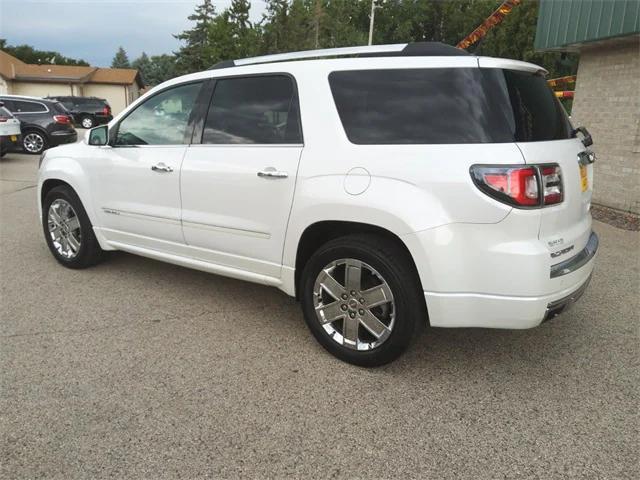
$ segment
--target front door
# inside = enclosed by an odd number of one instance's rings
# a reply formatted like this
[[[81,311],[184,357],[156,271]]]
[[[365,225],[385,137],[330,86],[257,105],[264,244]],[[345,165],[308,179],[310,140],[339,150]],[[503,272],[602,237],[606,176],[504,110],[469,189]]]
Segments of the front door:
[[[266,75],[216,80],[204,126],[201,144],[195,141],[187,150],[182,169],[181,181],[183,229],[186,243],[194,249],[190,254],[202,260],[272,277],[279,277],[285,233],[292,203],[298,165],[302,149],[302,141],[297,94],[294,79],[284,75]]]
[[[91,181],[95,208],[101,230],[108,240],[149,248],[171,249],[171,243],[184,244],[180,220],[180,169],[191,135],[191,117],[202,82],[197,82],[172,87],[149,98],[133,110],[117,126],[113,146],[98,147]]]

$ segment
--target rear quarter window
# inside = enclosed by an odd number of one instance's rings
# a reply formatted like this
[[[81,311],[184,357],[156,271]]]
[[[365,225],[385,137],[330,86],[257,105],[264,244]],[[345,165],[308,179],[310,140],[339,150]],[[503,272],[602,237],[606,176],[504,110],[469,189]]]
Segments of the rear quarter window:
[[[570,132],[564,111],[542,77],[530,74],[496,69],[464,68],[435,68],[427,69],[366,70],[332,72],[328,77],[334,100],[347,137],[354,144],[455,144],[553,140],[569,137]]]

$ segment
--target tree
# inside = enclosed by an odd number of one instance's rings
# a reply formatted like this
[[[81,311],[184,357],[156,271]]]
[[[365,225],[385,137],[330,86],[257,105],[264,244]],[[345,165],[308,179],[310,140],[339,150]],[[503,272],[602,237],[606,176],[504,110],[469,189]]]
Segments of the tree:
[[[177,70],[181,73],[186,73],[203,70],[212,66],[215,62],[215,55],[209,40],[210,31],[212,27],[214,19],[216,15],[215,8],[211,0],[203,0],[203,3],[197,6],[194,13],[187,18],[196,24],[192,29],[183,32],[173,36],[185,44],[175,53]]]
[[[30,64],[45,64],[68,65],[89,66],[89,63],[83,60],[79,60],[63,56],[60,52],[38,50],[28,45],[22,45],[14,46],[8,45],[6,39],[0,39],[0,49],[6,52],[24,62]]]
[[[131,67],[138,70],[142,78],[143,84],[148,85],[149,84],[147,78],[150,72],[151,66],[151,61],[147,54],[143,51],[140,57],[131,62]]]
[[[117,51],[112,61],[111,66],[113,68],[132,68],[130,63],[126,52],[122,46],[120,46]]]

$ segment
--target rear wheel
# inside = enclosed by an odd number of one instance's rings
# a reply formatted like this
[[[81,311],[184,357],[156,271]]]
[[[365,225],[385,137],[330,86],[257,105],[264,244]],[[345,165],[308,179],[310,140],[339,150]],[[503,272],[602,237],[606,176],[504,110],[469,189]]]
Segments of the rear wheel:
[[[51,252],[58,262],[66,267],[76,269],[85,268],[96,264],[103,258],[103,252],[99,245],[94,233],[91,223],[78,196],[70,187],[62,186],[53,189],[46,195],[43,205],[42,224],[46,241]]]
[[[346,236],[329,242],[319,249],[308,262],[304,270],[301,283],[301,300],[306,323],[317,340],[331,353],[342,360],[358,365],[371,367],[385,364],[395,359],[406,349],[416,332],[417,326],[426,321],[426,311],[421,286],[410,258],[403,249],[383,237],[368,234]]]
[[[39,154],[47,148],[47,140],[45,135],[40,132],[36,131],[29,131],[24,134],[23,139],[23,148],[27,153],[34,154]]]
[[[92,129],[95,123],[92,117],[88,116],[84,116],[81,120],[81,126],[86,129]]]

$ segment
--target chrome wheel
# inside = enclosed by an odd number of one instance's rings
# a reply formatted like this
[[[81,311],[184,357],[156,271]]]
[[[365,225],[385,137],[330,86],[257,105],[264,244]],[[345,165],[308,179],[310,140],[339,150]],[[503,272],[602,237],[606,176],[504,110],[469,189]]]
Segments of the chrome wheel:
[[[30,153],[37,153],[41,152],[44,147],[44,138],[40,134],[36,133],[28,133],[23,140],[23,145],[25,150]]]
[[[72,259],[77,255],[81,247],[82,235],[79,218],[71,205],[66,200],[58,199],[51,203],[48,212],[48,230],[54,247],[59,255],[67,259]]]
[[[387,282],[372,266],[355,259],[341,259],[333,262],[323,268],[317,276],[314,286],[314,306],[317,319],[331,339],[342,346],[355,350],[371,350],[383,344],[389,337],[394,327],[396,310],[393,295]]]
[[[82,119],[81,124],[83,128],[88,129],[92,128],[93,126],[93,122],[91,118],[87,117],[86,117]]]

